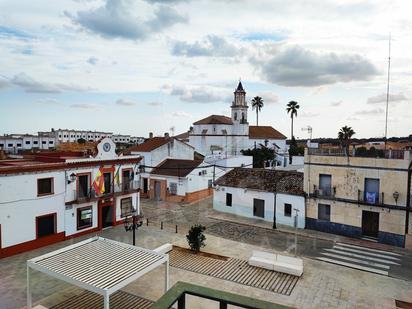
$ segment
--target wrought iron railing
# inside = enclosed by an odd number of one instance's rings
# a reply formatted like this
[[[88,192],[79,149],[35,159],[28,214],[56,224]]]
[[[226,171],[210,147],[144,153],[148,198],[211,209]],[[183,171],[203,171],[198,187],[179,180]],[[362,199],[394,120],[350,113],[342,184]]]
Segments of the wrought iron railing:
[[[326,187],[319,188],[315,185],[314,184],[314,189],[312,194],[311,195],[311,196],[316,197],[330,198],[334,198],[336,193],[336,187]]]
[[[379,206],[384,205],[384,194],[383,192],[379,193],[380,192],[370,192],[358,190],[358,202],[363,204],[374,205]]]

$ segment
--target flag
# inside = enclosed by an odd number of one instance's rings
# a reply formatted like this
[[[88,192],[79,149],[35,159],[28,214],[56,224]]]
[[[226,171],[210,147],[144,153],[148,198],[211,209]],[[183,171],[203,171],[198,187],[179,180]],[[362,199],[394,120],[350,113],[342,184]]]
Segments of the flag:
[[[104,177],[102,172],[100,167],[93,182],[93,187],[97,195],[102,194],[106,191],[105,190]]]
[[[121,166],[120,165],[116,173],[115,172],[114,180],[115,182],[119,187],[120,183],[120,170]]]

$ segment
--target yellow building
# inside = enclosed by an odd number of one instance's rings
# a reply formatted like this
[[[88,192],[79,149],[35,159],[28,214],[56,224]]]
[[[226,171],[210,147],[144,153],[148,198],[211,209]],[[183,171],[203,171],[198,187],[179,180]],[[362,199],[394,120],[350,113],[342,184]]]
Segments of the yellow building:
[[[406,151],[393,153],[388,151],[385,158],[368,158],[351,156],[347,157],[335,149],[306,149],[305,156],[304,183],[306,192],[308,196],[306,206],[306,228],[353,237],[359,237],[397,246],[411,246],[412,242],[412,218],[410,214],[411,194],[412,152]]]

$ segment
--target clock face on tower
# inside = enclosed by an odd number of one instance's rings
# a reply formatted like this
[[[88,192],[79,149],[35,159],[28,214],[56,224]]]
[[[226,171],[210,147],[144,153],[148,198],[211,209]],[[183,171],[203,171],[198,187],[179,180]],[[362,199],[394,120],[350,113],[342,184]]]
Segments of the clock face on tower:
[[[109,152],[111,148],[111,147],[110,143],[104,143],[103,145],[103,149],[105,152]]]

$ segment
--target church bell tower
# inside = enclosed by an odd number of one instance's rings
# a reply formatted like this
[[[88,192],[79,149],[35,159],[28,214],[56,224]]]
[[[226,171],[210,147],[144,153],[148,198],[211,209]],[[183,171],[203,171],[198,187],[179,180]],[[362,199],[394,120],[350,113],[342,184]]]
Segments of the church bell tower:
[[[232,120],[234,125],[248,124],[247,119],[247,110],[248,108],[245,96],[246,96],[246,93],[240,80],[237,88],[234,93],[234,100],[231,107],[232,111]]]

